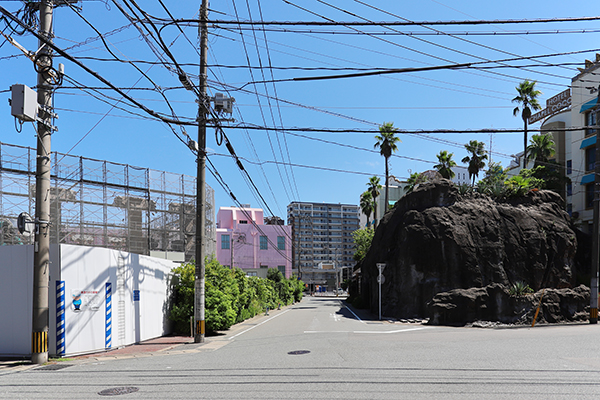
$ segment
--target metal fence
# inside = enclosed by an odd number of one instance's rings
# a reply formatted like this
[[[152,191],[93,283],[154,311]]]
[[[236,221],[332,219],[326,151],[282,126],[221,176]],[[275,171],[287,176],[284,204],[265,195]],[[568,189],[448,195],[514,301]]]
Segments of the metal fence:
[[[196,181],[194,177],[127,165],[58,153],[52,153],[50,221],[51,243],[61,243],[103,247],[148,255],[152,251],[185,253],[185,261],[195,257]],[[0,245],[30,244],[34,237],[21,235],[16,228],[16,217],[24,211],[33,216],[35,207],[35,184],[36,150],[31,148],[0,143]],[[206,254],[214,254],[216,249],[214,190],[207,186],[206,223]]]

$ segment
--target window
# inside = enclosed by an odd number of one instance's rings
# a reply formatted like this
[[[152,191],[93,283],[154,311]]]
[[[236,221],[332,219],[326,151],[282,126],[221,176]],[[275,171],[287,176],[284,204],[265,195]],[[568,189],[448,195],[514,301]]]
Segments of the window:
[[[252,276],[256,277],[257,276],[257,272],[251,271],[253,272],[246,272],[246,276],[248,277],[252,277]]]
[[[592,126],[596,125],[597,121],[597,117],[596,110],[592,110],[592,111],[587,112],[585,116],[585,125],[588,126]],[[589,135],[596,134],[596,129],[587,129],[586,131],[586,135]]]
[[[278,236],[277,239],[277,245],[279,250],[285,250],[285,238],[282,236]]]
[[[572,172],[572,160],[567,160],[566,166],[567,168],[566,174],[571,174]]]
[[[280,272],[285,276],[285,266],[279,266],[277,267]]]
[[[239,224],[246,224],[249,222],[246,220],[241,220],[240,219]]]
[[[268,249],[268,245],[267,236],[260,236],[260,250],[266,250]]]
[[[595,183],[591,183],[586,185],[585,189],[586,193],[585,202],[586,200],[586,209],[590,209],[593,208],[594,198],[594,191]]]
[[[572,196],[572,183],[568,183],[567,186],[567,196]]]
[[[230,249],[230,235],[226,235],[225,234],[221,235],[221,249]]]
[[[591,171],[595,170],[596,146],[590,146],[585,149],[585,159],[586,171]]]

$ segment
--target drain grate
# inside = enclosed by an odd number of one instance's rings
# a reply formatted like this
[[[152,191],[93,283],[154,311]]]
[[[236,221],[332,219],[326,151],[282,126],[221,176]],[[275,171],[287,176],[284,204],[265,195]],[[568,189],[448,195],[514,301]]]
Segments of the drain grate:
[[[136,392],[140,389],[136,387],[115,387],[117,388],[112,388],[103,390],[97,393],[100,395],[103,395],[110,396],[127,394]]]
[[[60,363],[62,364],[50,364],[40,367],[34,369],[37,371],[54,371],[63,369],[72,366],[72,364],[64,364]]]
[[[291,351],[286,354],[293,355],[301,355],[310,353],[310,351],[306,350],[298,350],[294,351]]]

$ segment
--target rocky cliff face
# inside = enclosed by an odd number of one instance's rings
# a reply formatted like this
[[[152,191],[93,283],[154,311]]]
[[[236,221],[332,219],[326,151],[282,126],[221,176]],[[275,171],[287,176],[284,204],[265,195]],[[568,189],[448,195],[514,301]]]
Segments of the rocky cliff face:
[[[556,288],[568,288],[575,285],[574,260],[577,245],[576,234],[571,228],[568,214],[561,207],[561,198],[553,192],[547,191],[532,192],[522,199],[509,202],[498,202],[481,195],[462,197],[452,183],[444,179],[424,184],[402,199],[385,216],[378,226],[371,248],[361,265],[362,274],[361,293],[369,303],[373,312],[377,312],[378,303],[377,263],[388,263],[384,271],[385,282],[382,286],[383,315],[404,318],[428,317],[426,305],[437,293],[458,289],[479,288],[498,283],[508,287],[516,281],[522,281],[536,290],[547,287]]]

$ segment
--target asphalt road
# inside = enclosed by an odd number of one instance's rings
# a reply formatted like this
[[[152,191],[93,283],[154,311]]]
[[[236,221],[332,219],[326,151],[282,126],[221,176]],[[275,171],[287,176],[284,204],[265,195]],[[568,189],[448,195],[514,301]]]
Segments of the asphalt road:
[[[135,387],[138,391],[117,396],[124,399],[448,399],[588,399],[600,397],[600,325],[537,326],[533,328],[492,329],[439,327],[361,320],[335,298],[305,298],[301,303],[280,311],[273,311],[269,317],[261,316],[233,328],[224,335],[208,338],[206,344],[186,344],[167,354],[110,360],[85,360],[61,363],[69,366],[59,370],[30,369],[0,375],[0,399],[77,399],[104,398],[99,392],[120,387]]]

